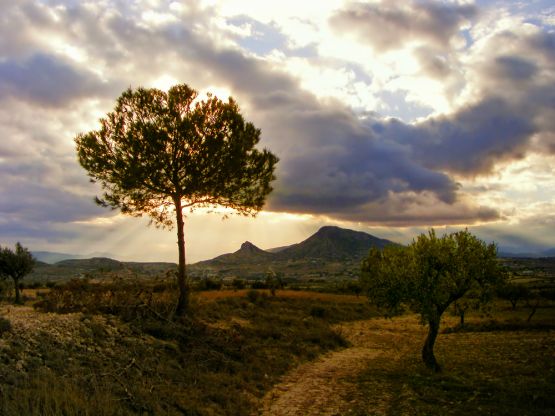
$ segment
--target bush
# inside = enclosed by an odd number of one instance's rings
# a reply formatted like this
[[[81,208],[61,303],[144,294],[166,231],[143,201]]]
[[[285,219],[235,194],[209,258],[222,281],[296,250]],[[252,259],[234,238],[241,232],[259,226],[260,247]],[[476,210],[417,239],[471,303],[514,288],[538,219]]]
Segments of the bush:
[[[265,281],[260,280],[256,280],[251,283],[251,288],[254,289],[267,289],[268,287],[268,286]]]
[[[555,288],[552,288],[548,289],[543,289],[539,291],[539,294],[542,298],[550,300],[555,300]]]
[[[249,301],[254,304],[263,305],[266,300],[268,299],[268,295],[266,292],[262,292],[257,290],[252,289],[248,291],[246,295]]]
[[[10,331],[12,327],[11,322],[7,319],[3,317],[0,317],[0,336],[5,332]]]
[[[158,292],[153,289],[160,290],[160,286],[134,282],[115,281],[108,284],[92,283],[82,279],[73,279],[65,284],[54,287],[51,291],[44,295],[43,299],[33,305],[37,308],[44,311],[61,313],[80,312],[91,314],[99,314],[106,313],[120,316],[124,321],[136,321],[141,322],[148,319],[166,320],[173,315],[174,311],[177,293],[173,288],[169,288],[163,292]]]
[[[199,290],[219,290],[221,289],[223,284],[221,279],[206,278],[200,280],[197,286]]]
[[[0,297],[2,298],[6,298],[11,296],[11,292],[13,287],[12,283],[8,280],[0,279]]]
[[[237,278],[234,278],[232,282],[232,287],[236,290],[244,289],[246,287],[246,283],[245,280]]]
[[[327,309],[321,306],[313,306],[310,311],[310,315],[313,317],[323,318],[323,317],[327,316]]]
[[[252,289],[248,291],[246,295],[250,302],[255,303],[259,300],[260,296],[260,293],[256,290]]]
[[[500,286],[496,289],[496,293],[498,297],[502,299],[507,300],[511,303],[512,308],[514,311],[519,300],[527,300],[530,296],[530,290],[524,285],[520,283],[508,283]]]

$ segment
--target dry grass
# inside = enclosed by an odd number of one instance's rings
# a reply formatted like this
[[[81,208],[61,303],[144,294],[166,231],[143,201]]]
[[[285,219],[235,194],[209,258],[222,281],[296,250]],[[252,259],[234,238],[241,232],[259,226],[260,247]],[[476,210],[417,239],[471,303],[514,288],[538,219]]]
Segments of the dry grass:
[[[555,308],[544,308],[538,316],[538,321],[527,329],[522,325],[518,331],[509,330],[514,326],[514,322],[524,316],[526,311],[509,311],[504,308],[491,311],[497,325],[489,325],[491,317],[470,316],[469,323],[480,332],[453,332],[448,334],[442,333],[438,338],[435,350],[438,360],[443,366],[443,371],[436,375],[424,367],[420,357],[420,349],[426,331],[414,321],[414,330],[401,332],[392,327],[392,334],[398,337],[391,352],[401,350],[401,354],[386,354],[374,361],[362,375],[358,377],[359,391],[355,394],[359,399],[351,414],[360,415],[377,414],[404,415],[550,415],[555,413],[555,331],[537,329],[554,322]],[[459,323],[456,318],[447,316],[443,321],[443,328],[455,326]],[[384,394],[389,397],[386,407],[381,400]],[[378,342],[385,346],[388,341],[386,337]],[[374,412],[381,405],[382,412]]]
[[[304,299],[327,302],[356,303],[363,304],[367,304],[367,299],[362,296],[358,297],[354,295],[346,295],[327,293],[321,293],[312,291],[282,290],[276,290],[276,297],[287,299]],[[198,298],[200,301],[207,300],[213,300],[225,298],[241,298],[246,296],[250,289],[242,289],[240,290],[229,290],[209,291],[197,292],[194,296]],[[256,290],[262,293],[271,296],[270,290]]]
[[[9,307],[14,329],[3,334],[0,343],[0,353],[4,359],[0,361],[0,415],[71,415],[75,414],[234,415],[248,414],[257,408],[259,399],[287,371],[328,351],[344,347],[346,342],[332,327],[334,322],[371,317],[374,313],[367,305],[349,301],[341,302],[342,297],[331,297],[332,301],[323,301],[320,295],[310,293],[301,298],[261,295],[245,297],[246,292],[214,292],[226,297],[206,299],[203,294],[194,295],[193,302],[194,314],[183,320],[168,320],[175,302],[175,291],[151,287],[97,285],[74,282],[66,288],[57,288],[51,291],[40,305],[51,312],[43,312],[26,307]],[[324,312],[316,318],[312,312],[317,307]]]

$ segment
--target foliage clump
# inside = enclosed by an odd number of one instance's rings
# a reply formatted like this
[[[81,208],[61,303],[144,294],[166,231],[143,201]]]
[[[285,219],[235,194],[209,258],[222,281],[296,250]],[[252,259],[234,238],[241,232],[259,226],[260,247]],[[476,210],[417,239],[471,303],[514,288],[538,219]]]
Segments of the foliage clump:
[[[508,300],[511,304],[512,309],[515,310],[519,300],[527,300],[531,295],[530,291],[528,287],[521,283],[515,283],[507,282],[496,289],[497,296],[504,300]]]
[[[187,309],[190,291],[185,266],[184,210],[192,211],[200,207],[226,207],[244,215],[255,215],[262,207],[271,188],[277,157],[267,150],[256,149],[261,133],[252,123],[245,121],[236,102],[230,97],[227,103],[209,94],[206,100],[198,100],[198,92],[186,85],[175,85],[166,92],[156,89],[127,89],[118,99],[114,110],[100,120],[101,129],[78,135],[75,139],[80,164],[85,168],[93,181],[99,182],[105,193],[95,201],[101,206],[120,209],[122,213],[134,216],[148,215],[157,226],[170,228],[177,224],[179,263],[178,275],[179,297],[176,313],[180,316]]]
[[[21,303],[20,284],[22,279],[33,270],[35,264],[35,260],[27,248],[24,248],[18,241],[15,247],[15,251],[7,247],[0,247],[0,277],[8,277],[13,280],[15,291],[15,303]]]
[[[406,307],[419,314],[423,322],[428,324],[429,331],[422,350],[422,358],[427,367],[435,371],[440,371],[440,366],[435,357],[433,349],[439,330],[442,315],[452,303],[462,298],[471,290],[486,299],[494,288],[503,281],[503,274],[497,259],[497,249],[494,243],[488,245],[466,230],[438,237],[433,229],[427,234],[421,234],[408,247],[396,246],[388,246],[381,251],[375,248],[371,249],[367,258],[363,261],[361,278],[370,301],[383,308],[390,314],[399,314]]]

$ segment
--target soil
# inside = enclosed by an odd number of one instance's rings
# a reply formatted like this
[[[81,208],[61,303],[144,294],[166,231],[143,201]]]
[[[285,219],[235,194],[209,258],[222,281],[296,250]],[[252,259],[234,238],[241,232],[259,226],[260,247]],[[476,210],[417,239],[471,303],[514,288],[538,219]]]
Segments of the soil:
[[[285,376],[280,383],[264,396],[259,414],[266,416],[319,415],[348,415],[361,410],[356,403],[367,402],[369,407],[365,414],[381,415],[388,414],[391,400],[393,396],[392,386],[386,384],[383,378],[377,378],[372,387],[376,393],[372,401],[364,400],[356,396],[362,394],[356,386],[356,378],[361,372],[374,367],[381,370],[387,367],[396,365],[401,357],[413,348],[415,342],[420,343],[425,335],[425,330],[413,316],[397,318],[392,320],[378,319],[352,322],[340,325],[335,328],[351,343],[348,348],[328,353],[314,361],[301,365]]]

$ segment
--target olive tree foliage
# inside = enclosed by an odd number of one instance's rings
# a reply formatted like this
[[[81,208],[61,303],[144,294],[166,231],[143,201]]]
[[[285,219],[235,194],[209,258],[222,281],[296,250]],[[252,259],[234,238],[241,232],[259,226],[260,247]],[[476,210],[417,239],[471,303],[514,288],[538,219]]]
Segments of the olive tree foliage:
[[[188,307],[189,289],[185,263],[184,210],[192,211],[200,207],[227,207],[242,215],[255,215],[263,206],[266,196],[270,193],[277,157],[267,150],[259,150],[255,148],[260,139],[260,131],[251,123],[245,121],[236,102],[231,97],[226,103],[209,94],[206,100],[199,100],[197,91],[184,84],[171,87],[167,92],[156,89],[127,89],[118,99],[114,110],[100,120],[100,129],[79,135],[75,139],[79,162],[87,171],[92,180],[99,182],[104,192],[96,200],[99,205],[112,208],[133,216],[148,215],[156,226],[171,228],[177,226],[179,261],[178,275],[179,297],[176,313],[181,316]]]
[[[21,303],[21,298],[19,285],[21,280],[32,271],[35,265],[35,260],[30,252],[18,242],[15,244],[15,251],[7,247],[0,247],[0,277],[8,277],[12,279],[15,287],[15,303]]]
[[[461,299],[470,291],[480,291],[479,296],[485,296],[504,279],[503,273],[497,260],[497,250],[495,244],[486,244],[466,230],[438,237],[433,229],[419,236],[408,247],[396,246],[388,246],[381,251],[375,248],[371,249],[367,258],[363,260],[361,279],[370,301],[393,315],[402,313],[405,307],[419,314],[423,323],[428,325],[428,334],[422,349],[422,357],[426,366],[435,371],[441,371],[434,354],[433,349],[438,334],[442,315],[451,304]]]
[[[504,300],[508,300],[511,304],[513,310],[515,310],[519,300],[527,300],[531,297],[531,293],[528,287],[521,283],[516,283],[508,282],[504,284],[499,286],[496,291],[497,296]]]

